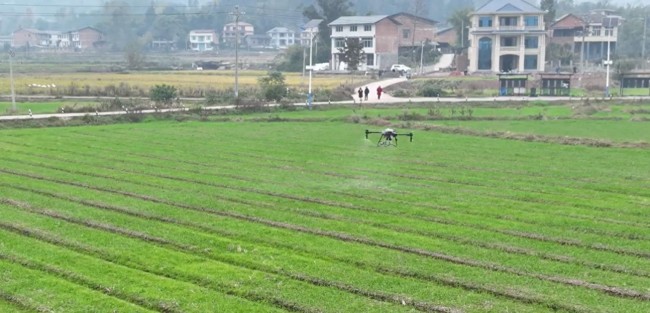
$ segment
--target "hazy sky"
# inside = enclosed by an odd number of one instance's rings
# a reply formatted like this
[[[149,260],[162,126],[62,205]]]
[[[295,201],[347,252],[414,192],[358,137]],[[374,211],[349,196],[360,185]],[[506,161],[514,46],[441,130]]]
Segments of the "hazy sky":
[[[624,4],[648,4],[649,0],[611,0],[609,1],[613,4],[623,5]],[[577,0],[576,3],[589,2],[595,3],[599,1],[595,0]]]

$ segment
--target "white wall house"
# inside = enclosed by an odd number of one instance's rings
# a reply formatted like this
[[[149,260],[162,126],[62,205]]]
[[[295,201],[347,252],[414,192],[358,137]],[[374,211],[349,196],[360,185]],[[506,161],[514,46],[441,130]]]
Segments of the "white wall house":
[[[524,0],[491,0],[471,14],[471,26],[469,32],[470,46],[468,52],[470,72],[543,72],[545,68],[545,58],[546,36],[544,21],[544,11]]]
[[[300,45],[305,46],[310,46],[310,40],[312,44],[317,40],[319,32],[319,25],[324,21],[321,19],[313,19],[308,22],[302,26],[302,30],[300,34]]]
[[[189,45],[190,50],[195,51],[212,51],[216,49],[218,40],[216,32],[213,30],[191,30],[189,34],[189,39],[190,47]]]
[[[365,62],[359,65],[359,70],[374,69],[390,66],[390,64],[397,63],[397,53],[398,41],[397,28],[398,22],[390,18],[386,15],[376,15],[374,16],[344,16],[339,18],[327,25],[331,28],[331,68],[334,70],[345,70],[347,65],[341,61],[341,54],[338,48],[345,47],[346,39],[351,38],[357,38],[362,43],[365,56]]]
[[[298,39],[296,35],[296,32],[292,30],[285,27],[276,27],[266,32],[270,39],[270,46],[277,49],[285,49],[288,47],[299,43]]]

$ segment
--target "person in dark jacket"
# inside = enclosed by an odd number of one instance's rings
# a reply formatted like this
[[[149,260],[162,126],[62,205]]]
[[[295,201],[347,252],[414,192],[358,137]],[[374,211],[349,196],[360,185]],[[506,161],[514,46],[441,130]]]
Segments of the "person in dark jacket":
[[[370,91],[368,87],[366,85],[364,92],[365,98],[363,99],[367,101],[368,99],[368,98]]]
[[[363,89],[360,87],[358,90],[358,96],[360,101],[364,100],[363,99]]]

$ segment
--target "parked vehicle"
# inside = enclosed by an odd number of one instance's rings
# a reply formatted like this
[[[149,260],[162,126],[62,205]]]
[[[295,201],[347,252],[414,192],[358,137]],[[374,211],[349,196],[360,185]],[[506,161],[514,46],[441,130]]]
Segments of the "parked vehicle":
[[[390,69],[393,72],[407,72],[411,71],[411,68],[405,65],[401,64],[393,64]]]

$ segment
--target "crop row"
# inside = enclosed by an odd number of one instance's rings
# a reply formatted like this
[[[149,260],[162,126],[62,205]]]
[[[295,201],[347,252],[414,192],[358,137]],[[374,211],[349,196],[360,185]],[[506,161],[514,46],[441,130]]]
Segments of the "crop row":
[[[611,225],[611,223],[621,223],[628,226],[634,225],[635,222],[625,222],[610,218],[602,218],[602,222],[607,225]],[[578,215],[574,214],[570,214],[569,217],[571,218],[589,220],[593,220],[594,218],[592,215],[591,217],[586,214]],[[163,161],[155,163],[155,166],[161,166],[159,167],[169,166],[170,164],[174,164],[174,166],[178,167],[178,162],[170,160],[167,162]],[[247,177],[248,178],[243,178],[245,183],[259,183],[260,179],[256,177],[251,178],[251,176]],[[230,175],[226,173],[220,172],[219,175],[223,175],[227,177],[237,179],[242,181],[242,175]],[[635,232],[635,235],[630,235],[630,231],[625,234],[618,235],[623,238],[636,238],[633,236],[639,236],[639,234]],[[530,221],[535,221],[539,219],[535,219],[529,218],[530,219],[525,219],[514,217],[514,219],[524,222],[532,223]],[[144,163],[136,158],[129,158],[128,161],[129,162],[139,163],[144,165]],[[186,170],[193,174],[202,174],[204,175],[209,173],[201,173],[201,171],[193,170]],[[500,214],[499,218],[513,219],[512,215],[508,215]],[[487,218],[485,212],[476,212],[472,214],[480,214]],[[526,210],[526,215],[521,215],[524,217],[530,215],[530,210]],[[607,208],[603,208],[602,211],[611,211],[611,209]],[[77,152],[76,155],[84,155],[83,152]],[[543,212],[548,211],[540,209],[536,212]],[[57,154],[67,151],[58,150]],[[391,198],[385,201],[388,202],[393,201],[391,196]],[[209,165],[203,163],[203,167],[208,167]],[[645,224],[640,224],[637,226],[645,227]],[[453,208],[457,212],[459,211],[457,207]],[[436,205],[435,208],[440,208],[440,205]],[[92,154],[85,154],[90,157]],[[125,154],[124,152],[120,152],[120,154]],[[148,163],[153,165],[152,162],[148,162]],[[228,182],[232,184],[232,180]],[[620,216],[620,212],[617,212],[619,216]],[[72,156],[72,151],[69,152]],[[100,155],[103,152],[99,151]],[[94,158],[98,157],[95,154]],[[373,197],[372,196],[365,196],[367,197]],[[224,169],[221,166],[220,169]],[[626,227],[621,229],[627,229]],[[539,204],[544,204],[543,202]],[[466,212],[468,210],[463,210]],[[278,185],[282,185],[281,183]],[[500,208],[501,210],[504,208]],[[112,161],[115,162],[115,160]],[[575,223],[575,221],[572,222]]]
[[[167,179],[214,187],[223,188],[239,191],[260,193],[271,196],[287,198],[300,201],[316,202],[320,204],[359,210],[364,210],[370,212],[380,212],[375,209],[367,208],[328,201],[319,200],[315,198],[308,198],[265,191],[253,188],[237,187],[233,186],[202,181],[194,179],[185,178],[160,174],[148,173],[139,171],[127,170],[112,167],[100,166],[97,167],[102,167],[107,169],[111,172],[119,172],[144,174]],[[589,244],[585,245],[574,239],[563,239],[559,238],[555,239],[551,237],[532,233],[514,230],[492,230],[502,233],[514,236],[524,237],[535,240],[553,242],[565,245],[572,245],[582,247],[589,247],[599,250],[611,251],[624,254],[629,254],[643,257],[647,254],[643,252],[639,252],[618,248],[610,247],[600,244]],[[489,227],[479,224],[471,224],[438,218],[430,219],[430,221],[447,224],[452,224],[487,230],[491,230]],[[618,235],[618,237],[634,240],[641,236],[642,239],[644,234],[638,234],[636,238],[624,235]],[[58,170],[66,170],[58,167],[49,167]],[[104,178],[116,179],[112,175]],[[80,174],[87,174],[87,172],[77,172]],[[130,161],[128,163],[137,163],[137,161]],[[611,236],[609,232],[604,235]],[[520,222],[526,223],[525,220]],[[42,166],[48,167],[46,164]],[[417,218],[423,218],[418,216]]]
[[[413,251],[412,250],[412,252],[413,252]],[[418,251],[418,253],[419,253],[419,252]]]
[[[452,162],[453,154],[417,162],[422,152],[408,147],[380,150],[364,145],[346,155],[341,143],[325,140],[309,143],[306,134],[277,137],[286,125],[247,125],[239,145],[222,141],[215,145],[199,145],[232,134],[222,125],[198,124],[169,124],[154,136],[145,130],[158,130],[151,125],[114,127],[111,132],[82,129],[49,130],[42,136],[12,137],[0,141],[3,204],[4,229],[21,228],[33,234],[42,230],[67,242],[79,242],[114,256],[125,266],[152,269],[169,254],[177,255],[175,273],[182,278],[200,264],[257,272],[294,286],[328,289],[329,296],[315,302],[282,292],[277,298],[269,297],[272,286],[259,277],[246,284],[251,302],[264,303],[277,299],[304,311],[330,304],[333,299],[353,298],[422,310],[476,310],[480,299],[497,299],[496,306],[534,312],[543,307],[574,312],[607,311],[606,307],[643,308],[650,301],[644,292],[648,282],[647,221],[642,213],[647,205],[642,174],[627,179],[626,170],[605,180],[598,176],[619,168],[616,160],[612,168],[589,173],[586,166],[570,169],[555,187],[552,176],[537,166],[524,166],[521,160],[510,172],[500,173],[493,160],[469,165]],[[586,151],[577,149],[595,159],[617,154],[642,156],[641,151]],[[550,162],[552,152],[546,153],[539,147],[524,154],[541,154],[542,164]],[[476,302],[454,302],[455,295],[469,292]],[[37,253],[24,253],[22,261],[45,262]],[[221,283],[219,291],[240,295],[233,285]],[[558,152],[563,160],[575,152],[565,147]],[[137,257],[121,246],[147,252]],[[607,304],[596,304],[592,299],[605,296]],[[317,125],[316,129],[337,132],[336,128]],[[611,187],[612,191],[600,194],[599,190]],[[485,143],[481,138],[466,141]],[[224,282],[214,276],[210,282]]]

